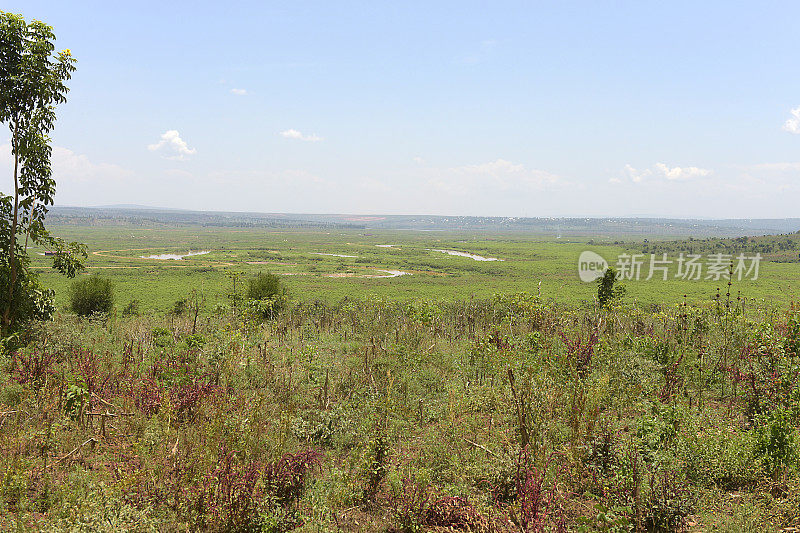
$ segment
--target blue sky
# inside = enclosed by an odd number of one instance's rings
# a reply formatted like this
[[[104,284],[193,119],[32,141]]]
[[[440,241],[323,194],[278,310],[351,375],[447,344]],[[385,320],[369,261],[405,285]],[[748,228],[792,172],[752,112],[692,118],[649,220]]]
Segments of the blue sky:
[[[800,4],[793,2],[329,2],[50,2],[6,0],[3,9],[54,25],[60,48],[70,48],[78,61],[68,103],[61,107],[53,141],[59,205],[141,204],[181,208],[273,212],[415,213],[518,216],[564,216],[787,217],[800,215],[800,72],[797,45]],[[0,148],[2,190],[8,190],[10,171],[7,136]]]

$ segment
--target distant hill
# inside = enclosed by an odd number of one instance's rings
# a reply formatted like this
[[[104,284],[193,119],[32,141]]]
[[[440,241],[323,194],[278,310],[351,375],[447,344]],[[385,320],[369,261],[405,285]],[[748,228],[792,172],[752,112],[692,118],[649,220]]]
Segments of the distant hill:
[[[792,233],[800,231],[800,219],[727,219],[721,220],[650,218],[563,218],[446,216],[432,215],[378,215],[269,213],[198,211],[158,208],[138,205],[111,205],[113,206],[81,207],[54,206],[48,215],[49,222],[59,224],[83,224],[190,225],[227,227],[344,228],[370,230],[467,231],[508,232],[527,232],[557,238],[566,238],[570,236],[609,238],[622,237],[659,238],[663,239],[690,237],[696,238],[757,236]]]

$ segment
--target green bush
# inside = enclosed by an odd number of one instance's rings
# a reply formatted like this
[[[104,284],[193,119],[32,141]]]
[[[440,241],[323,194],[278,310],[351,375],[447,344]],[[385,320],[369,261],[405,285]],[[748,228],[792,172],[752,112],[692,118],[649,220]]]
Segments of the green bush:
[[[42,287],[35,272],[30,272],[23,268],[18,274],[14,286],[14,296],[10,310],[11,316],[14,324],[10,332],[35,320],[49,320],[55,311],[53,290]],[[8,299],[10,280],[10,272],[6,266],[0,266],[0,309],[5,309],[8,305]]]
[[[137,299],[133,299],[125,306],[122,312],[122,316],[126,317],[133,316],[139,316],[140,312],[140,301]]]
[[[256,277],[248,281],[247,297],[248,301],[245,311],[252,319],[261,320],[272,319],[283,308],[285,301],[285,290],[281,281],[277,275],[269,273],[259,273]]]
[[[782,470],[796,462],[795,437],[796,431],[792,421],[792,416],[789,410],[783,409],[777,409],[763,418],[757,430],[756,454],[761,457],[763,465],[767,472],[771,474]]]
[[[281,295],[284,291],[281,280],[277,275],[269,273],[259,273],[256,277],[248,281],[247,299],[252,300],[259,300],[272,299]]]
[[[114,294],[112,282],[108,279],[97,276],[90,276],[76,280],[72,283],[70,291],[70,306],[72,311],[81,316],[87,316],[97,313],[107,313],[112,310],[114,303]]]
[[[626,290],[622,285],[618,283],[617,272],[611,267],[609,267],[601,278],[598,279],[598,290],[597,294],[598,302],[601,307],[607,307],[617,300],[623,297],[626,291]]]
[[[181,316],[185,315],[188,309],[188,305],[189,303],[187,298],[183,298],[176,301],[173,305],[172,313],[176,316]]]

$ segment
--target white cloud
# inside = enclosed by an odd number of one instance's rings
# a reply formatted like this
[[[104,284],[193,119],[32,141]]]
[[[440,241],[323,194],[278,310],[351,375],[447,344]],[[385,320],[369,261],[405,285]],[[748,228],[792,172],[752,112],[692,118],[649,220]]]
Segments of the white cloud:
[[[365,190],[383,195],[394,193],[396,191],[390,185],[383,181],[369,177],[365,177],[360,180],[359,189],[363,191]]]
[[[681,167],[670,167],[663,163],[656,163],[652,168],[636,169],[627,163],[622,173],[635,183],[640,183],[650,177],[665,179],[669,181],[685,181],[700,177],[708,176],[713,172],[709,169],[701,168],[695,166]]]
[[[800,134],[800,105],[798,107],[790,110],[790,118],[786,120],[783,126],[783,129],[788,132],[794,134]]]
[[[114,164],[93,162],[84,154],[79,154],[69,149],[58,146],[53,146],[51,159],[52,175],[57,183],[103,182],[114,180],[122,180],[133,176],[134,172]],[[0,172],[4,172],[6,168],[10,168],[13,163],[10,143],[0,144],[0,162],[4,167]],[[11,173],[9,172],[9,184],[11,179]]]
[[[317,175],[301,169],[287,169],[279,171],[253,170],[249,171],[216,171],[208,173],[208,178],[218,184],[228,185],[233,184],[252,186],[267,186],[298,187],[306,191],[310,188],[316,188],[320,190],[328,190],[334,186],[332,182]]]
[[[77,181],[112,180],[120,180],[132,177],[134,173],[115,164],[103,163],[93,163],[85,154],[78,154],[64,147],[53,146],[52,159],[53,177],[57,180]]]
[[[762,194],[780,194],[790,191],[797,191],[800,187],[798,180],[800,176],[800,162],[777,162],[773,163],[763,163],[737,167],[741,172],[738,185],[744,188],[749,188],[748,193],[752,194],[757,191]]]
[[[425,161],[422,157],[418,156],[414,156],[416,157],[413,157],[413,162],[417,164],[421,164],[425,163]]]
[[[638,170],[633,167],[629,164],[626,163],[624,171],[625,175],[630,178],[631,181],[638,183],[642,181],[642,179],[652,174],[652,171],[650,169]]]
[[[159,142],[151,144],[147,146],[148,150],[153,151],[159,151],[163,154],[165,158],[175,160],[184,160],[196,153],[196,149],[187,147],[189,146],[180,136],[178,130],[169,130],[162,134]]]
[[[233,88],[229,91],[233,94],[238,96],[242,96],[247,95],[247,89]]]
[[[703,177],[711,174],[711,170],[693,166],[687,167],[669,167],[662,163],[657,163],[655,166],[656,170],[668,180],[686,180],[698,177]]]
[[[522,192],[539,191],[562,182],[560,177],[547,171],[527,168],[521,164],[516,164],[503,159],[497,160],[481,164],[460,166],[443,169],[431,169],[432,173],[428,180],[428,185],[438,191],[460,194],[470,194],[479,191],[515,191]]]
[[[299,131],[294,129],[290,129],[280,132],[280,135],[284,137],[289,139],[293,139],[310,142],[316,142],[324,139],[314,134],[309,135],[305,135]]]

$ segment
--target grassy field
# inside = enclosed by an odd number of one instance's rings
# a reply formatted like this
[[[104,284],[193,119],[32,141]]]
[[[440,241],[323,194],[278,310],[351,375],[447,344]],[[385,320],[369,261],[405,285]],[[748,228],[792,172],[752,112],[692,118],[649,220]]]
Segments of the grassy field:
[[[496,293],[528,292],[563,303],[576,304],[592,300],[596,286],[579,281],[577,267],[578,257],[583,250],[594,250],[613,264],[619,254],[636,252],[637,243],[618,244],[589,237],[552,238],[527,234],[444,231],[358,230],[311,230],[236,228],[212,228],[200,226],[82,225],[52,225],[53,233],[89,245],[88,273],[105,275],[115,283],[119,307],[136,298],[144,309],[166,310],[194,289],[202,290],[210,303],[226,303],[234,285],[228,274],[236,272],[248,276],[264,270],[282,275],[291,299],[335,302],[347,297],[374,296],[399,300],[486,297]],[[676,304],[686,298],[691,302],[709,301],[720,288],[723,295],[727,289],[724,281],[674,279],[672,272],[669,280],[627,281],[627,300],[641,304]],[[734,281],[732,295],[740,295],[760,305],[781,305],[793,300],[800,275],[800,263],[762,262],[759,280]],[[57,305],[66,307],[69,281],[49,270],[49,259],[38,254],[44,250],[32,250],[35,264],[46,286],[56,289]],[[186,254],[189,250],[210,252],[180,260],[145,259],[141,256],[169,253]],[[503,261],[482,261],[440,253],[436,249],[467,252]],[[390,278],[387,271],[401,271],[409,274]]]
[[[765,262],[756,281],[677,280],[627,281],[627,296],[606,306],[595,305],[596,285],[578,279],[578,255],[589,249],[610,260],[653,243],[603,241],[596,237],[560,239],[513,232],[229,228],[127,224],[55,224],[56,234],[89,244],[88,274],[102,274],[115,282],[118,311],[82,318],[68,312],[68,280],[51,273],[43,250],[30,251],[45,284],[56,289],[60,311],[53,321],[33,323],[0,345],[0,529],[63,531],[378,531],[393,532],[697,531],[760,532],[800,525],[800,310],[791,302],[800,262]],[[267,311],[260,302],[228,306],[234,273],[240,285],[261,270],[279,274],[290,294]],[[174,312],[174,304],[197,289],[208,298],[192,312]],[[142,314],[119,313],[131,300],[139,300]],[[151,255],[196,253],[179,260],[153,259]],[[710,240],[693,246],[727,246]],[[683,243],[669,242],[670,250],[681,251]]]
[[[93,317],[90,321],[67,314],[32,328],[22,349],[0,352],[0,529],[22,531],[351,531],[414,532],[685,531],[764,532],[800,525],[798,455],[800,313],[711,305],[651,311],[624,305],[607,309],[578,308],[511,294],[489,300],[469,299],[431,304],[355,298],[336,306],[292,303],[270,320],[234,313],[203,313],[197,327],[188,316]]]

